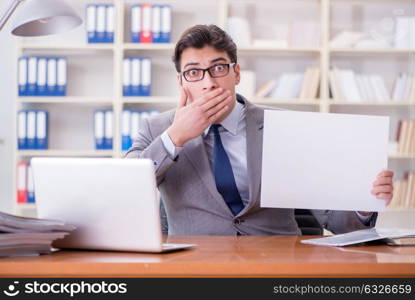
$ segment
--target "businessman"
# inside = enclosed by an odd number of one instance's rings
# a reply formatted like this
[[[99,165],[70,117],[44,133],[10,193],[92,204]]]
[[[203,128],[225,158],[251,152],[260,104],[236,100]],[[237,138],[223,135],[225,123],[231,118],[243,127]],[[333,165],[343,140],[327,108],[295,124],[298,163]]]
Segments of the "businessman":
[[[296,235],[301,234],[294,215],[294,209],[261,208],[260,203],[264,108],[254,105],[241,95],[235,93],[235,87],[240,81],[240,66],[237,61],[237,49],[235,44],[226,32],[214,25],[198,25],[188,29],[183,33],[174,50],[173,62],[178,73],[177,78],[181,96],[176,109],[162,113],[147,120],[140,129],[138,138],[127,152],[126,158],[148,158],[154,161],[158,186],[166,211],[168,222],[168,234],[173,235]],[[377,214],[372,212],[330,211],[314,210],[313,215],[321,226],[335,233],[341,233],[375,226]],[[383,169],[368,189],[381,201],[391,202],[393,191],[392,181],[393,172]]]

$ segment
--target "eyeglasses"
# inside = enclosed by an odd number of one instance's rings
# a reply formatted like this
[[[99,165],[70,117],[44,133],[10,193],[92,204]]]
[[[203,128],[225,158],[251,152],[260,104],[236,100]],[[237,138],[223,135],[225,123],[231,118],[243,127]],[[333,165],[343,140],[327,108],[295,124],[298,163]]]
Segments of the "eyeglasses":
[[[223,77],[227,75],[228,75],[230,67],[232,67],[237,63],[230,63],[228,64],[217,64],[205,69],[199,69],[197,68],[184,71],[179,73],[179,75],[183,75],[186,81],[190,82],[194,82],[198,81],[203,80],[206,70],[212,78],[216,78]]]

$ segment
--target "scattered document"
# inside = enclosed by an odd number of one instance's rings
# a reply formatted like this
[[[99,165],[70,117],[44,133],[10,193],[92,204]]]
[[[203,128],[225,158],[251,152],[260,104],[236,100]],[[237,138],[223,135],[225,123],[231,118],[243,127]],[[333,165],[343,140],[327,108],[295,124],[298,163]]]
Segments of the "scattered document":
[[[355,231],[343,234],[336,235],[327,237],[310,239],[301,241],[302,243],[307,244],[329,246],[345,246],[358,244],[376,241],[379,242],[384,242],[389,245],[404,245],[400,243],[404,240],[406,242],[411,239],[415,244],[415,230],[403,229],[382,229],[370,228],[372,229],[367,229]]]

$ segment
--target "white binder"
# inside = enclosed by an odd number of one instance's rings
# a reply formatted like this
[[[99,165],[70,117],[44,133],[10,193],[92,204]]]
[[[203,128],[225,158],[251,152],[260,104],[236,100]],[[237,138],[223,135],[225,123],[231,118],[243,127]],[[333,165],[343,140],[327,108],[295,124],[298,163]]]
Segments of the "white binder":
[[[171,6],[167,5],[163,5],[161,8],[161,42],[165,43],[169,43],[171,42],[172,22],[172,17]]]
[[[141,40],[142,20],[142,10],[140,5],[134,5],[131,9],[131,42],[135,43],[139,43]]]
[[[36,149],[37,144],[36,141],[36,111],[30,110],[32,111],[28,111],[27,116],[27,149]]]
[[[131,111],[129,110],[124,110],[122,114],[122,151],[124,151],[128,150],[131,146]]]
[[[94,130],[95,144],[95,148],[99,150],[105,149],[104,148],[104,121],[105,123],[104,116],[104,112],[105,111],[99,110],[94,113]]]
[[[152,19],[151,17],[152,25],[152,42],[155,43],[160,43],[161,41],[161,7],[157,5],[153,5],[152,8]]]
[[[115,12],[114,5],[107,5],[106,10],[106,35],[105,42],[108,43],[113,43],[114,41],[115,18]]]
[[[27,90],[28,64],[28,58],[26,57],[22,57],[20,58],[19,59],[18,65],[19,71],[18,75],[19,95],[20,96],[26,96],[27,94]]]
[[[105,149],[112,149],[113,147],[113,111],[109,110],[107,111],[105,111],[105,128],[104,139]]]
[[[86,21],[87,33],[87,37],[88,43],[96,43],[96,34],[97,22],[96,17],[97,9],[96,5],[88,5],[86,11]]]
[[[141,62],[139,58],[131,58],[132,63],[131,64],[131,95],[134,96],[138,96],[142,93],[140,93],[141,89]]]
[[[29,57],[28,62],[28,90],[27,95],[30,96],[35,96],[36,94],[37,74],[37,57]]]
[[[33,203],[35,202],[35,198],[34,183],[32,167],[29,164],[27,167],[27,202],[29,203]]]
[[[47,62],[47,93],[50,97],[51,96],[57,95],[57,62],[56,58],[49,58]]]
[[[140,113],[137,111],[132,111],[131,116],[131,139],[132,143],[134,143],[138,136],[138,132],[140,127]]]
[[[105,42],[106,16],[106,6],[104,5],[98,5],[97,8],[97,37],[96,42],[99,43]]]
[[[57,94],[60,96],[64,96],[66,95],[67,75],[67,63],[65,58],[59,58],[57,62],[57,85],[58,89]]]
[[[47,135],[48,131],[48,124],[47,112],[45,111],[37,111],[36,118],[36,131],[37,149],[42,150],[44,150],[48,148],[48,139]]]
[[[47,58],[38,58],[37,71],[37,95],[39,96],[43,96],[47,95]]]
[[[141,65],[142,71],[142,79],[141,84],[142,88],[141,93],[142,96],[150,96],[151,92],[151,62],[150,58],[142,58],[141,62],[142,66]]]
[[[18,148],[19,150],[23,150],[27,149],[27,112],[22,110],[18,112],[17,137],[18,135]]]
[[[123,95],[126,96],[131,96],[131,60],[128,58],[124,58],[123,63]]]

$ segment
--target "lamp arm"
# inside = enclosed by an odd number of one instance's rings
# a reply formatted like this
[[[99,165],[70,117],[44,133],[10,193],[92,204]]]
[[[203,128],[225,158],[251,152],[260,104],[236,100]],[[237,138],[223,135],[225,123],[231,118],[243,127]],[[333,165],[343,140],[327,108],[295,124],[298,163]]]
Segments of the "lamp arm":
[[[1,18],[0,21],[0,32],[4,26],[12,15],[17,7],[23,2],[26,0],[13,0],[9,7]]]

